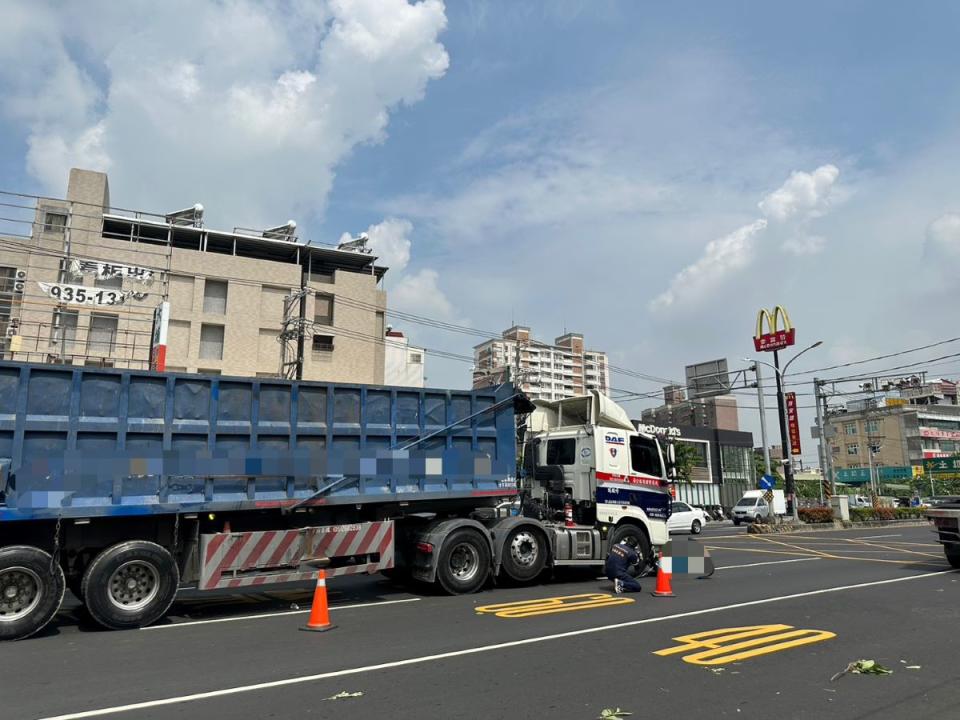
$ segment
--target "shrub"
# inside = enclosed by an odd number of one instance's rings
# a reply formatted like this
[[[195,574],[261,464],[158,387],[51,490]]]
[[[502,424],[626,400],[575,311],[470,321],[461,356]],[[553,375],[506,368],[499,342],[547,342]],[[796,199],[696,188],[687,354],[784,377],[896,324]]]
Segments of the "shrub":
[[[833,519],[832,510],[829,508],[813,507],[815,508],[798,508],[798,516],[801,521],[809,523],[830,523]]]
[[[855,522],[878,521],[898,519],[918,519],[923,517],[923,511],[919,508],[898,508],[881,507],[877,508],[850,508],[850,519]]]

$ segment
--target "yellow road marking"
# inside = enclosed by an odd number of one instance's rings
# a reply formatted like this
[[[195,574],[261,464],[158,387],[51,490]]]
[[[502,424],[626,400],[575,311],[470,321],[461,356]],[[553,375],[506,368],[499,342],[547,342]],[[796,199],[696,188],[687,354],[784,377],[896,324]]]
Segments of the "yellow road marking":
[[[852,543],[854,544],[901,553],[905,553],[919,555],[929,557],[939,557],[938,554],[923,552],[902,548],[891,547],[874,542],[853,540]]]
[[[654,652],[658,657],[690,652],[683,657],[683,661],[697,665],[721,665],[827,640],[836,637],[835,633],[819,630],[798,630],[789,625],[775,624],[719,629],[672,638],[681,645]]]
[[[492,614],[498,617],[512,619],[613,606],[634,603],[634,599],[626,597],[618,597],[603,593],[589,593],[585,594],[538,599],[489,605],[476,608],[477,614]]]
[[[727,550],[737,552],[759,553],[806,557],[811,557],[810,552],[792,552],[772,550],[768,550],[756,548],[737,548],[711,545],[706,547],[710,550]]]

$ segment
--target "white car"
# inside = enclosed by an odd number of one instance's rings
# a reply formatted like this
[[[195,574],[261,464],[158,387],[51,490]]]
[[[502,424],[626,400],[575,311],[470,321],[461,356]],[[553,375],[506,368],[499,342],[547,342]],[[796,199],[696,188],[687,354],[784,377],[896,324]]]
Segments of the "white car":
[[[699,508],[694,508],[684,502],[678,501],[672,502],[672,512],[667,524],[669,532],[689,532],[693,534],[699,534],[707,521],[707,517],[705,511]]]

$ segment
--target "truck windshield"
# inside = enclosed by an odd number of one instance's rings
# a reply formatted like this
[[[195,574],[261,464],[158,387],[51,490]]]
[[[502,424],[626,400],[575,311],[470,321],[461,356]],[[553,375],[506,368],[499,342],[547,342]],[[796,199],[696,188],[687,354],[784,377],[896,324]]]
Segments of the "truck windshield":
[[[657,446],[654,440],[638,436],[632,436],[630,440],[631,466],[634,472],[652,475],[659,478],[663,477],[663,470]]]

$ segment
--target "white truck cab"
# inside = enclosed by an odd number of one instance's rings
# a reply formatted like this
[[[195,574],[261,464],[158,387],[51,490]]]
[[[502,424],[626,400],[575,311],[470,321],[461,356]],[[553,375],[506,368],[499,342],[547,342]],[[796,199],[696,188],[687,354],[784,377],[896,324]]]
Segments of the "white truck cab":
[[[669,539],[667,525],[671,504],[663,453],[656,438],[637,431],[624,410],[604,395],[594,391],[589,395],[556,401],[534,401],[536,408],[529,418],[523,445],[523,461],[526,472],[522,488],[524,514],[536,514],[545,519],[570,502],[576,526],[594,528],[604,541],[603,556],[610,545],[630,534],[637,536],[649,560],[651,549],[664,545]]]

